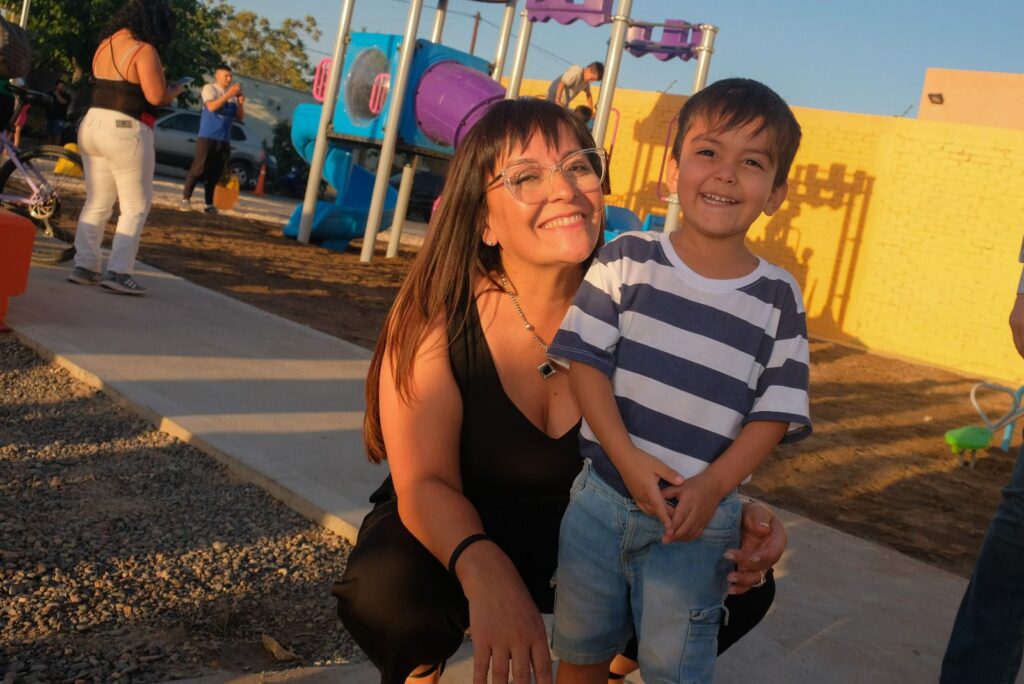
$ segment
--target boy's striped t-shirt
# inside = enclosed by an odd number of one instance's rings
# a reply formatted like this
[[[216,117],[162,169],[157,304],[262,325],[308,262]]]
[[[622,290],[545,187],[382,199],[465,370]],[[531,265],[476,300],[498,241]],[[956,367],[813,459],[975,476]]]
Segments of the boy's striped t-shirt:
[[[783,442],[804,438],[810,431],[808,396],[808,350],[805,313],[799,287],[789,273],[761,259],[753,272],[738,279],[720,280],[704,278],[685,265],[664,233],[626,233],[603,247],[590,268],[547,354],[558,362],[583,362],[605,372],[611,379],[618,407],[633,443],[687,477],[701,472],[730,445],[746,422],[761,420],[789,422],[790,428]],[[581,430],[581,452],[608,483],[628,497],[626,487],[585,420]]]

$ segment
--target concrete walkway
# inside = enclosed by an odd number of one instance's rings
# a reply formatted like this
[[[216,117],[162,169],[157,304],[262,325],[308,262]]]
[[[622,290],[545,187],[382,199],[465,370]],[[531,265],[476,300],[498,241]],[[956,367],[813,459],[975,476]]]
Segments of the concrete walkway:
[[[147,298],[130,298],[65,283],[66,267],[34,267],[28,292],[12,300],[8,321],[23,341],[172,434],[199,447],[306,516],[351,539],[367,509],[366,496],[385,475],[385,468],[367,464],[360,440],[363,381],[369,355],[365,350],[150,268],[140,267],[138,275],[151,290]],[[807,683],[936,682],[940,660],[965,580],[899,554],[780,510],[791,539],[790,550],[777,570],[779,596],[771,613],[762,625],[719,660],[719,682]],[[264,676],[221,674],[204,682],[290,681],[370,684],[378,678],[367,664],[317,670],[300,670]],[[445,681],[471,682],[471,661],[468,646],[450,663]]]

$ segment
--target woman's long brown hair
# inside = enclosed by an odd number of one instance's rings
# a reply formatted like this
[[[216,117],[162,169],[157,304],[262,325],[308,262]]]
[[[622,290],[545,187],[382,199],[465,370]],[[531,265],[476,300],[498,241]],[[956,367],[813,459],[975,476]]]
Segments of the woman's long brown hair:
[[[435,221],[400,290],[385,322],[374,352],[365,386],[364,441],[370,461],[379,462],[386,458],[380,418],[379,383],[386,352],[399,396],[404,401],[410,401],[414,393],[411,377],[416,355],[427,333],[438,321],[445,321],[449,330],[460,330],[465,324],[473,302],[472,289],[477,278],[488,277],[500,268],[500,246],[487,247],[482,240],[486,217],[485,187],[497,172],[497,161],[517,149],[526,147],[534,135],[540,135],[549,147],[557,148],[564,132],[569,131],[584,149],[596,146],[590,132],[576,115],[564,108],[543,100],[522,98],[497,102],[466,136],[451,161],[440,206]]]

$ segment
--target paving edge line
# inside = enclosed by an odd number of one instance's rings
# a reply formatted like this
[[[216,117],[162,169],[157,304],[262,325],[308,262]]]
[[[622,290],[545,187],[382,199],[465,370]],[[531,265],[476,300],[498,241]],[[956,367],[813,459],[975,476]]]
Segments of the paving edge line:
[[[143,405],[136,402],[105,382],[98,376],[83,368],[68,358],[56,353],[14,328],[12,332],[19,341],[42,358],[66,370],[73,378],[102,392],[116,404],[137,415],[160,431],[198,449],[226,467],[230,473],[239,479],[257,486],[302,516],[347,540],[351,544],[355,544],[358,528],[340,517],[310,502],[261,472],[206,441],[174,421]]]

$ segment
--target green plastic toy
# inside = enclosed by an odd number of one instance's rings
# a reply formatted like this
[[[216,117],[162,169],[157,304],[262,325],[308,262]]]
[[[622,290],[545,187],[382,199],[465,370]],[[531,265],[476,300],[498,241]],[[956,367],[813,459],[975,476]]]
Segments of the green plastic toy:
[[[970,456],[970,468],[974,467],[976,460],[977,449],[983,449],[988,447],[994,433],[1005,427],[1001,448],[1005,452],[1009,450],[1016,420],[1024,416],[1024,409],[1020,406],[1024,390],[1024,385],[1015,391],[1011,388],[990,383],[979,383],[972,387],[970,397],[972,403],[987,427],[971,426],[958,428],[945,433],[945,441],[958,458],[960,467],[964,466],[964,453],[968,452]],[[991,420],[979,404],[977,398],[977,392],[980,388],[1009,394],[1012,399],[1011,409],[995,421]]]

